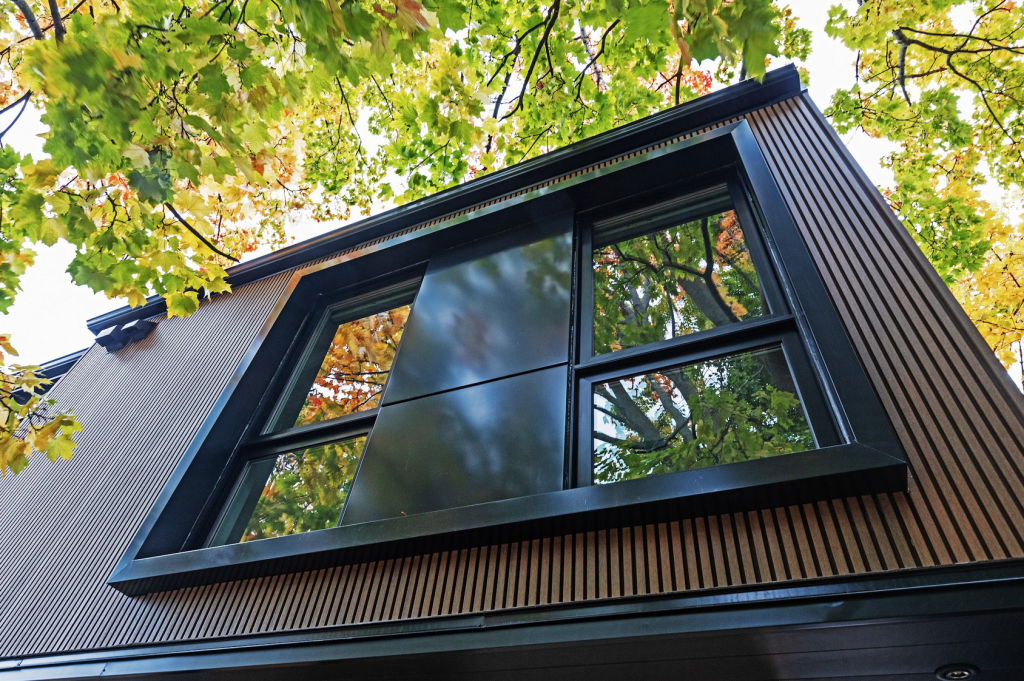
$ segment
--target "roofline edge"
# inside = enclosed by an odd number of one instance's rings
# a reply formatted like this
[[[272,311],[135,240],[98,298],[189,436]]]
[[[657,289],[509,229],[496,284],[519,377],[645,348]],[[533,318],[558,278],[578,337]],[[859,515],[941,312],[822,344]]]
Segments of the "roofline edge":
[[[686,132],[746,113],[800,94],[804,88],[795,65],[788,64],[767,73],[761,84],[750,79],[537,157],[403,205],[228,269],[228,283],[233,287],[259,280],[368,241],[451,214],[567,173],[659,142]],[[151,296],[145,305],[133,308],[125,306],[87,320],[87,328],[95,334],[108,327],[165,313],[166,303],[161,296]]]

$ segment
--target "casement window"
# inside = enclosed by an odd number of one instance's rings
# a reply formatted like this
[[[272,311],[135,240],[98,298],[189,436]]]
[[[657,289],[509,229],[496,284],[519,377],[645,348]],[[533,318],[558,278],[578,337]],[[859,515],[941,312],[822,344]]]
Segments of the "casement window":
[[[245,462],[230,495],[205,544],[212,547],[337,527],[351,487],[408,319],[418,279],[384,289],[342,299],[311,314],[316,321],[292,371],[281,377],[282,394],[261,434],[240,446]]]
[[[512,194],[494,202],[470,189],[452,190],[445,219],[433,220],[430,200],[367,223],[363,245],[298,271],[109,581],[128,593],[325,565],[379,551],[429,550],[431,538],[449,543],[490,541],[504,532],[575,531],[594,522],[625,522],[637,512],[650,519],[746,510],[906,488],[906,460],[749,127],[742,121]]]

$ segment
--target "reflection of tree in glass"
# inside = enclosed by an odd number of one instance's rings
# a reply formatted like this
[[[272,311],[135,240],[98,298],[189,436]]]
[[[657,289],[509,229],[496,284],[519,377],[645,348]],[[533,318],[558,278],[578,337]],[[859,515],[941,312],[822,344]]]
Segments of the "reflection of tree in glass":
[[[767,313],[760,285],[741,227],[734,212],[727,211],[626,240],[595,250],[593,261],[595,285],[595,352],[599,354],[645,344],[730,324]]]
[[[330,528],[336,526],[358,464],[366,438],[360,437],[279,456],[241,538],[242,542]]]
[[[780,389],[771,369],[785,362],[781,349],[776,347],[598,384],[594,390],[594,483],[605,483],[682,471],[812,449],[815,443],[799,401],[792,391]]]
[[[341,324],[337,330],[312,387],[296,421],[295,426],[326,420],[377,407],[381,393],[400,341],[411,307],[406,305],[391,310]]]

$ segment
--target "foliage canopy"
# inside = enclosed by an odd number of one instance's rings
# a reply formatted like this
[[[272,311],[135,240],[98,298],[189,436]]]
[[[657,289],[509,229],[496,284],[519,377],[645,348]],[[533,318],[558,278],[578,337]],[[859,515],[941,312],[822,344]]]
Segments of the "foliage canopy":
[[[927,0],[912,3],[868,0],[853,10],[837,5],[831,9],[827,32],[858,52],[855,87],[836,93],[828,113],[840,133],[860,127],[870,135],[894,141],[898,149],[885,160],[897,184],[885,193],[896,212],[1006,366],[1022,358],[1021,338],[1024,333],[1024,228],[1018,217],[1024,178],[1024,6],[1008,0]],[[1010,195],[1005,198],[986,199],[981,190],[985,184]]]
[[[708,91],[713,82],[763,75],[769,54],[804,59],[810,51],[810,36],[787,8],[758,0],[280,0],[12,0],[0,14],[0,107],[18,116],[28,105],[44,111],[47,159],[31,159],[0,145],[0,312],[8,309],[34,256],[31,246],[65,240],[77,248],[69,270],[75,282],[138,306],[154,293],[166,297],[170,315],[188,315],[198,308],[200,291],[227,291],[225,266],[255,249],[283,246],[293,219],[331,220],[414,199],[645,116]],[[931,0],[910,4],[886,0],[864,0],[856,8],[832,7],[827,31],[857,52],[857,86],[837,93],[828,112],[840,132],[857,128],[898,143],[888,162],[897,180],[886,196],[1004,363],[1012,362],[1024,330],[1024,236],[1021,225],[978,191],[985,181],[1011,193],[1021,191],[1024,88],[1024,8],[1008,0]],[[29,414],[39,426],[62,422],[45,445],[70,452],[76,420],[31,399],[28,409],[9,407],[0,442],[22,452],[14,432]],[[10,385],[38,380],[32,369],[4,367]],[[24,458],[5,455],[3,471]],[[755,302],[735,297],[736,311]]]

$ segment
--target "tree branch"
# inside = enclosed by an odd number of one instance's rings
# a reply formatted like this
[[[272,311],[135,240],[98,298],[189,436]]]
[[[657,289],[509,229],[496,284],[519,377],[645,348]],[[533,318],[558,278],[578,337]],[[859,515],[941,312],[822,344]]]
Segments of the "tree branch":
[[[18,8],[22,13],[35,39],[42,40],[44,37],[43,33],[39,26],[36,18],[26,0],[11,0]]]
[[[539,41],[538,45],[523,82],[523,86],[517,99],[515,107],[502,118],[509,118],[522,108],[532,75],[541,54],[545,47],[559,15],[560,5],[560,0],[554,0],[549,10],[549,14],[545,22],[544,30]]]
[[[56,0],[48,0],[48,4],[54,31],[55,38],[58,43],[62,43],[66,32],[64,28],[62,19],[58,5]]]
[[[173,216],[190,232],[215,253],[223,257],[236,263],[240,262],[239,259],[221,251],[190,225],[178,212],[170,203],[165,202],[164,206],[169,209]]]
[[[0,110],[0,116],[19,104],[22,104],[21,108],[10,124],[0,133],[0,144],[3,138],[17,122],[27,106],[29,99],[32,94],[32,90],[28,90],[14,102],[9,105],[2,110]]]
[[[912,106],[912,103],[907,92],[905,82],[905,74],[906,56],[908,45],[904,39],[904,35],[898,28],[892,32],[899,45],[898,68],[898,81],[908,106]]]
[[[621,21],[617,19],[605,29],[602,35],[600,43],[600,47],[596,54],[593,51],[589,40],[590,36],[585,26],[580,25],[580,32],[584,47],[590,60],[585,66],[577,78],[578,83],[576,90],[577,97],[579,97],[582,86],[583,80],[588,70],[593,66],[594,72],[595,83],[598,87],[599,91],[605,87],[598,60],[605,51],[607,38],[609,34]]]

